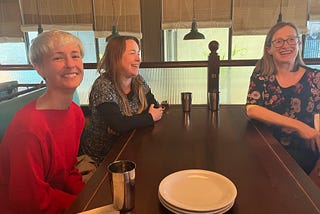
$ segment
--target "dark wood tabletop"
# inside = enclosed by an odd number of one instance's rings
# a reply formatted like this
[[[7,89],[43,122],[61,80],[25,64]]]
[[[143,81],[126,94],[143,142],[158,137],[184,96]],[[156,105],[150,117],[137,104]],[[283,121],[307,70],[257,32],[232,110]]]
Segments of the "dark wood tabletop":
[[[262,124],[248,119],[245,113],[245,107],[241,105],[221,105],[219,112],[212,112],[208,110],[207,106],[193,105],[190,114],[183,113],[181,106],[170,106],[165,112],[163,118],[152,127],[134,130],[122,136],[112,149],[102,164],[72,205],[66,213],[75,213],[106,205],[112,203],[110,185],[110,177],[105,167],[114,160],[127,159],[136,162],[136,177],[135,208],[129,213],[138,214],[167,214],[172,213],[161,205],[158,198],[158,188],[161,180],[171,173],[187,169],[201,169],[213,171],[229,178],[235,185],[237,189],[237,195],[234,206],[226,213],[231,214],[263,214],[306,213],[311,214],[320,212],[320,190],[295,162]]]

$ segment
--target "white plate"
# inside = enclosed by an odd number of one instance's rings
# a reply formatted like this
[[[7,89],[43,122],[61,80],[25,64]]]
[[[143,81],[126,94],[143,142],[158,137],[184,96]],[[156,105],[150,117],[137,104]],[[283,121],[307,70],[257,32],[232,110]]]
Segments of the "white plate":
[[[231,209],[234,204],[234,201],[232,201],[232,203],[221,209],[216,210],[212,211],[191,211],[178,208],[170,204],[169,204],[163,199],[162,198],[160,194],[158,194],[159,200],[164,207],[172,212],[176,214],[222,214],[226,212],[230,209]]]
[[[174,206],[185,210],[194,211],[198,211],[202,212],[218,210],[228,206],[234,201],[237,194],[237,191],[235,186],[229,179],[224,176],[217,173],[211,171],[201,170],[193,169],[195,170],[185,170],[173,173],[164,178],[160,183],[159,188],[159,193],[163,200],[170,204]]]

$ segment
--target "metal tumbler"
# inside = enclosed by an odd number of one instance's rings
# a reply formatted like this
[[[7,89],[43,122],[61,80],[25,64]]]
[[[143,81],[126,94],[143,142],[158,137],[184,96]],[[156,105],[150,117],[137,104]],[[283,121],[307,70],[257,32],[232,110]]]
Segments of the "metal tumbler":
[[[111,185],[113,200],[113,205],[116,210],[123,211],[128,211],[134,208],[135,198],[135,171],[136,165],[134,162],[127,160],[120,160],[112,163],[108,165],[108,170],[111,174]]]
[[[190,92],[182,92],[181,95],[181,99],[182,107],[184,112],[189,112],[191,111],[192,99],[192,93]]]

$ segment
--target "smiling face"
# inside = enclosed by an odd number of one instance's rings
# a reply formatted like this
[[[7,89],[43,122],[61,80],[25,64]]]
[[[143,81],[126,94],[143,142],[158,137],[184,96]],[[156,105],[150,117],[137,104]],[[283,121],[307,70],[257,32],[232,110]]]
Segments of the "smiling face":
[[[301,43],[299,39],[294,39],[299,37],[298,36],[296,30],[290,26],[285,26],[276,31],[275,33],[272,37],[272,41],[271,46],[267,48],[268,53],[272,56],[275,64],[288,64],[293,65],[298,54],[299,47]],[[285,40],[282,46],[280,46],[281,40]],[[294,44],[294,41],[296,41],[296,44]]]
[[[42,63],[34,65],[40,75],[46,80],[48,90],[53,90],[51,89],[66,91],[74,91],[80,84],[83,78],[84,73],[83,68],[82,58],[80,50],[78,46],[70,43],[62,46],[55,44],[53,49],[48,52],[43,58]]]
[[[133,40],[130,39],[125,41],[126,43],[126,47],[125,51],[122,56],[121,61],[122,68],[121,75],[126,78],[131,78],[137,76],[139,73],[139,68],[141,61],[140,53],[140,49],[137,43]]]

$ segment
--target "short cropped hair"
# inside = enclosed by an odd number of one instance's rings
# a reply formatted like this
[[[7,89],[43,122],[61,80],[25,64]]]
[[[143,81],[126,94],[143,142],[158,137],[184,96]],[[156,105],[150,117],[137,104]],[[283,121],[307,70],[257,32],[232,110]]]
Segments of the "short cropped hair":
[[[35,38],[32,42],[30,49],[29,56],[30,61],[32,65],[39,64],[43,63],[43,57],[56,47],[57,45],[62,46],[66,45],[67,44],[73,44],[79,47],[82,58],[84,57],[84,50],[83,45],[80,39],[72,34],[64,31],[58,30],[50,30],[52,31],[47,31],[42,33]]]

